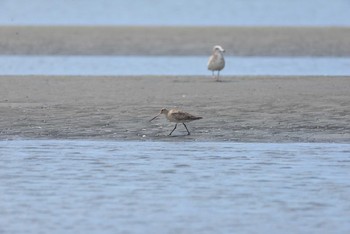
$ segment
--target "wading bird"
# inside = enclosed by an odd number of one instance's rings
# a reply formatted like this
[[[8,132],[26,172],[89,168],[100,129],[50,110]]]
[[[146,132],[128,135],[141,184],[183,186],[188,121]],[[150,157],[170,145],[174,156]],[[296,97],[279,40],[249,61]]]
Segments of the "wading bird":
[[[186,135],[190,135],[190,133],[185,124],[185,123],[190,122],[196,120],[202,119],[202,117],[198,117],[190,114],[189,113],[174,109],[168,110],[164,108],[162,109],[161,109],[160,113],[150,120],[150,122],[162,114],[164,114],[166,117],[170,122],[174,122],[176,123],[174,129],[170,132],[169,136],[173,133],[176,128],[178,123],[182,123],[185,127],[187,131],[188,134]]]

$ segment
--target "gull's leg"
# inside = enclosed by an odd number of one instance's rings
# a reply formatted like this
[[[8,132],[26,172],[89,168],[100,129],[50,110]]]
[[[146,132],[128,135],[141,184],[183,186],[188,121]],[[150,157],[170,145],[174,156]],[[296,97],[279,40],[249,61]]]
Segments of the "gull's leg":
[[[170,132],[169,137],[171,135],[176,128],[177,126],[177,125],[176,123],[174,129]]]
[[[189,129],[188,131],[186,124],[185,126],[184,122],[183,124],[185,127],[188,133],[187,135],[190,135]]]

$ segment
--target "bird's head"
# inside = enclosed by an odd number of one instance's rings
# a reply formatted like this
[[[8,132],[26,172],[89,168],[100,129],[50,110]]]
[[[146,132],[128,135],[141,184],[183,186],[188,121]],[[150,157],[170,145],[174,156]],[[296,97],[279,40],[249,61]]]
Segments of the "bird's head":
[[[219,45],[217,45],[213,47],[213,51],[216,52],[217,51],[221,52],[225,52],[225,50]]]
[[[166,110],[168,109],[162,108],[159,113],[159,114],[155,116],[155,117],[150,120],[150,122],[156,118],[160,115],[162,114],[166,114],[170,111]]]
[[[160,110],[160,114],[167,114],[168,112],[168,110],[164,108],[163,108]]]

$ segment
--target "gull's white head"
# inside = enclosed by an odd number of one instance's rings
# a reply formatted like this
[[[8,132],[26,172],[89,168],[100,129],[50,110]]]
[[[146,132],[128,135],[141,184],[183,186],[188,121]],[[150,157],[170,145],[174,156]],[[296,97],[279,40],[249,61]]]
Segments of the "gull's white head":
[[[219,45],[217,45],[213,47],[213,51],[215,52],[216,51],[225,52],[225,50]]]

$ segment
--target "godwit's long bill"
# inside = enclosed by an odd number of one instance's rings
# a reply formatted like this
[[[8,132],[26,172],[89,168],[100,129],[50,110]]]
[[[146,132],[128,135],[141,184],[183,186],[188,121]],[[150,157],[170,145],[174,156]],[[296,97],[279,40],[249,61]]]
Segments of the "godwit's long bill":
[[[198,117],[183,111],[178,110],[174,109],[168,110],[164,108],[162,109],[161,109],[160,113],[150,120],[150,122],[155,119],[163,113],[170,122],[174,122],[176,123],[174,129],[170,132],[169,136],[173,133],[176,128],[178,123],[182,123],[185,127],[187,131],[188,134],[186,135],[190,135],[190,133],[185,123],[190,122],[196,120],[202,119],[202,117]]]
[[[208,64],[207,63],[208,70],[211,70],[213,78],[215,78],[214,71],[217,71],[217,74],[216,81],[219,81],[219,76],[220,72],[225,66],[225,60],[223,54],[225,51],[221,46],[217,45],[213,47],[213,51],[211,56],[209,57]]]

